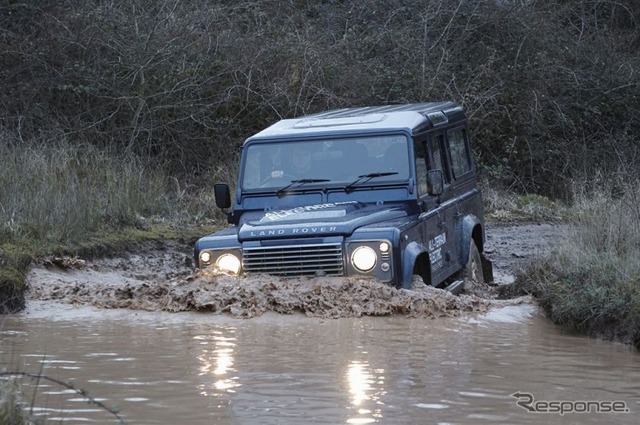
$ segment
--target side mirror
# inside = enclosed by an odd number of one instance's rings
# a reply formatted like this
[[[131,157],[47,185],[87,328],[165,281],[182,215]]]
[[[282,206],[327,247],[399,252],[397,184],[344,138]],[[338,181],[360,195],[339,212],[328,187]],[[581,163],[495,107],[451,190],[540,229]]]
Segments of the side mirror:
[[[231,206],[231,197],[229,187],[226,183],[215,183],[214,186],[214,193],[216,205],[219,208],[223,210]]]
[[[427,173],[427,178],[428,194],[432,196],[437,196],[443,193],[444,187],[444,178],[442,170],[437,169],[435,170],[429,170]]]

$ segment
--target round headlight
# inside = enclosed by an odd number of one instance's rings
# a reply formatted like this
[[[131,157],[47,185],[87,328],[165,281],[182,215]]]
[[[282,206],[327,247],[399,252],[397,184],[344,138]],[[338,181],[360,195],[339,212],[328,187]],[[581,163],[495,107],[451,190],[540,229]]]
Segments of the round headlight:
[[[381,242],[379,246],[380,251],[384,253],[388,252],[388,251],[390,247],[388,243],[386,242]]]
[[[235,255],[231,254],[223,254],[217,259],[216,263],[216,267],[221,271],[233,274],[238,274],[240,271],[241,263],[239,259]]]
[[[375,251],[371,248],[367,246],[360,246],[353,251],[351,258],[351,260],[355,268],[362,272],[367,272],[373,269],[376,265],[377,257]]]
[[[202,263],[207,263],[210,261],[211,257],[210,253],[206,251],[205,251],[200,254],[200,259]]]

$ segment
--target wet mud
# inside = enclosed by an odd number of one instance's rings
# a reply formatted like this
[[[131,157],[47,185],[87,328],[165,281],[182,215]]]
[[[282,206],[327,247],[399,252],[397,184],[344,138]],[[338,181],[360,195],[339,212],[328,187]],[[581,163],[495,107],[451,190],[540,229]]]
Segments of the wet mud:
[[[254,275],[240,278],[200,271],[194,272],[189,266],[192,247],[173,242],[139,248],[125,257],[90,260],[66,257],[42,259],[27,275],[28,300],[53,300],[62,303],[88,305],[104,308],[123,308],[151,311],[203,311],[243,318],[250,318],[271,312],[327,318],[394,315],[434,318],[457,316],[461,314],[485,312],[491,308],[532,302],[528,297],[506,300],[497,300],[497,286],[511,282],[513,270],[525,261],[543,253],[549,242],[558,232],[553,225],[528,225],[493,226],[489,228],[486,248],[487,256],[494,262],[496,284],[477,287],[458,296],[426,285],[417,277],[411,290],[397,289],[381,283],[361,278],[281,278],[265,275]]]

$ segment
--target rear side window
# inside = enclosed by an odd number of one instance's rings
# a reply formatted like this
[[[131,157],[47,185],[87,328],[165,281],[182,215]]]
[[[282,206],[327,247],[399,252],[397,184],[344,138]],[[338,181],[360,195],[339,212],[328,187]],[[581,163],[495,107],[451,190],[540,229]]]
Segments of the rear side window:
[[[427,182],[427,155],[425,147],[425,140],[418,140],[414,142],[414,150],[416,173],[416,178],[418,190],[418,194],[422,195],[426,194],[428,189]]]
[[[429,142],[429,148],[431,155],[429,170],[442,170],[445,184],[449,184],[450,180],[448,169],[449,169],[447,164],[445,155],[444,138],[444,134],[438,134],[433,136]]]
[[[471,163],[465,131],[462,129],[448,131],[448,142],[453,174],[454,174],[454,178],[458,178],[471,171]]]

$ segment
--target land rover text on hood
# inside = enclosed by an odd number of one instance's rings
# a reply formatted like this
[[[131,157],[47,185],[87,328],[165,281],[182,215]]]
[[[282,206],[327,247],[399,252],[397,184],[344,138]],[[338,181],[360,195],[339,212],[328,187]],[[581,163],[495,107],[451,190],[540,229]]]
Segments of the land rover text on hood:
[[[229,185],[222,183],[214,184],[216,204],[227,214],[230,227],[198,240],[195,247],[196,267],[235,275],[257,273],[285,276],[367,276],[402,288],[411,288],[414,275],[419,275],[426,284],[459,291],[469,279],[486,282],[492,279],[491,264],[483,255],[485,234],[481,196],[472,159],[465,111],[452,101],[341,109],[280,121],[243,142],[238,181],[233,202]]]

